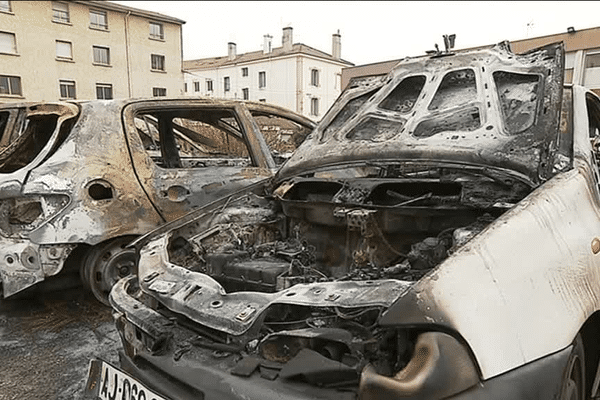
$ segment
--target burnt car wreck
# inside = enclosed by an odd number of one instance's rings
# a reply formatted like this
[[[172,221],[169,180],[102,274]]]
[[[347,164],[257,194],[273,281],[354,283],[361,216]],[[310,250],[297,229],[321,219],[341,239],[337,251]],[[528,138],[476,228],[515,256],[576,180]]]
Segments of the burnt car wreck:
[[[138,276],[120,280],[109,296],[125,350],[120,363],[125,372],[157,392],[170,398],[239,399],[319,398],[502,399],[508,398],[585,399],[597,392],[600,279],[596,271],[600,264],[600,201],[595,143],[600,130],[600,99],[582,87],[563,85],[563,49],[560,43],[515,56],[504,43],[489,49],[403,60],[388,76],[354,79],[313,132],[274,177],[215,201],[133,242],[138,251]],[[91,381],[110,392],[122,383],[101,370]]]
[[[274,158],[280,161],[314,128],[314,123],[307,118],[279,107],[261,103],[199,99],[143,100],[145,99],[29,104],[7,104],[0,107],[0,291],[5,298],[59,273],[63,269],[79,268],[84,282],[100,300],[108,304],[108,292],[117,280],[134,272],[135,252],[124,247],[133,239],[196,208],[274,174],[277,164]],[[268,130],[273,127],[288,129],[290,140],[283,144]]]

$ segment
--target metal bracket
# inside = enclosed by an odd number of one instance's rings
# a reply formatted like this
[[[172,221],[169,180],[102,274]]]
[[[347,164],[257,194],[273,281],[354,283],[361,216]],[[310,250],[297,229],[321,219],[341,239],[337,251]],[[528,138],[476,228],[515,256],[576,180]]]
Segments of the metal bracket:
[[[336,208],[333,213],[335,218],[345,218],[346,223],[349,230],[360,230],[362,235],[366,236],[368,229],[368,222],[371,217],[378,211],[376,210],[360,209],[356,209]]]

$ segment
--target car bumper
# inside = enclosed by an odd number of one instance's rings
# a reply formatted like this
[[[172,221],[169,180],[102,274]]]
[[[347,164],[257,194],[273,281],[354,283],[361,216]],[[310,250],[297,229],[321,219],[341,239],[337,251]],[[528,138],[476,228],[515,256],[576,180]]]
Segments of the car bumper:
[[[233,354],[224,356],[222,351],[180,345],[198,335],[162,316],[127,294],[123,279],[113,289],[111,296],[118,327],[126,352],[120,354],[121,368],[145,385],[166,397],[183,400],[192,399],[221,399],[225,400],[250,399],[270,400],[281,399],[357,399],[358,387],[330,388],[317,387],[302,382],[283,380],[263,373],[263,365],[259,365],[253,373],[246,377],[234,375],[230,372],[240,358]],[[449,398],[454,400],[493,399],[555,399],[560,390],[562,377],[571,349],[570,347],[483,382]],[[156,343],[165,343],[165,337],[170,344],[159,349]]]

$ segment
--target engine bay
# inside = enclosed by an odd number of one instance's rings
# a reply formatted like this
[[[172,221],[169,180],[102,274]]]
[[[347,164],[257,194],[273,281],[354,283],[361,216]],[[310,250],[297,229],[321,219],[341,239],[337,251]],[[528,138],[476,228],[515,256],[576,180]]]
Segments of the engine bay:
[[[500,215],[527,195],[531,188],[519,181],[461,171],[422,171],[414,175],[430,175],[399,179],[358,177],[350,179],[303,177],[284,182],[275,190],[275,197],[249,194],[230,203],[213,216],[209,230],[186,238],[174,234],[169,245],[170,262],[209,275],[220,283],[227,292],[246,291],[276,292],[300,283],[359,280],[393,279],[416,281],[458,249]]]

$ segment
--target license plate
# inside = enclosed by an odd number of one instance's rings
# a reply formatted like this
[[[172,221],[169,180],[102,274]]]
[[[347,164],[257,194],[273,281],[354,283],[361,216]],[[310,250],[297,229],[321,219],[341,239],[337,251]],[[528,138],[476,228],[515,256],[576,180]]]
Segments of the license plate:
[[[84,399],[97,400],[169,400],[164,397],[150,390],[138,381],[119,369],[104,361],[97,359],[91,360],[88,375],[88,380],[85,388]]]

